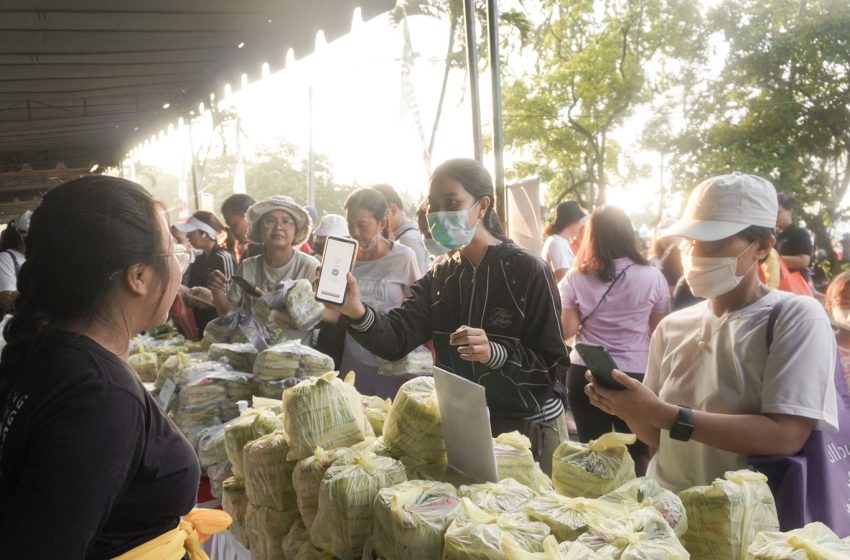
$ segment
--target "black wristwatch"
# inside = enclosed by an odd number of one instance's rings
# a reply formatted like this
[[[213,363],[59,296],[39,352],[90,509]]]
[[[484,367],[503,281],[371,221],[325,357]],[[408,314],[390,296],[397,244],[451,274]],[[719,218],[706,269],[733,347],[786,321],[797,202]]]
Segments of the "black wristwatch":
[[[688,407],[679,405],[678,409],[679,409],[677,420],[669,430],[669,435],[671,439],[682,441],[686,441],[690,440],[694,429],[693,414],[692,410]]]

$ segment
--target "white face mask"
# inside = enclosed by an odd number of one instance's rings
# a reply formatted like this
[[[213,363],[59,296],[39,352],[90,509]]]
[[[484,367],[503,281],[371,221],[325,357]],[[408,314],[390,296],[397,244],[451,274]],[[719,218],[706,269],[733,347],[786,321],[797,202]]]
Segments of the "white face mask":
[[[684,274],[693,294],[698,297],[709,299],[725,294],[736,288],[753,267],[741,276],[736,275],[738,258],[756,243],[750,243],[737,257],[693,257],[687,252],[683,252],[681,256]]]
[[[838,326],[846,330],[850,330],[850,309],[833,308],[831,314],[834,321]]]

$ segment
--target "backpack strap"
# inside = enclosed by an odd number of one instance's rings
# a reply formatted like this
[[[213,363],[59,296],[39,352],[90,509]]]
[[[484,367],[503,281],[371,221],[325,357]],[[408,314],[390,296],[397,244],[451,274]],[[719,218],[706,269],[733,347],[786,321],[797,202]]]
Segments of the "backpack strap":
[[[766,341],[768,350],[769,350],[774,338],[775,325],[784,303],[784,300],[780,299],[771,309],[768,318],[766,332]]]

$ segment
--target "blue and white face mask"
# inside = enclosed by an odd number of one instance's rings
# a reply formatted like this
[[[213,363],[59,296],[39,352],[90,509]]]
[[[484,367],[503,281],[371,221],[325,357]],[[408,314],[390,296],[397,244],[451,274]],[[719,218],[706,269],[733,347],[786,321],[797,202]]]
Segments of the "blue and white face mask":
[[[433,240],[450,251],[462,248],[470,243],[475,233],[476,225],[469,225],[469,212],[479,204],[479,200],[470,209],[457,211],[442,211],[430,213],[426,216]]]

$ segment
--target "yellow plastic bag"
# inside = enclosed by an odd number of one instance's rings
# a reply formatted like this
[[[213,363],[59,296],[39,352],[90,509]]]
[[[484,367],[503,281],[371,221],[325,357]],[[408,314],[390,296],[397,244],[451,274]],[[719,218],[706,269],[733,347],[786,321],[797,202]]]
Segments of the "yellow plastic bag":
[[[630,516],[614,519],[598,519],[590,529],[578,538],[577,542],[583,544],[604,558],[644,560],[686,560],[690,558],[688,551],[684,548],[665,519],[653,508],[644,508],[628,514]]]
[[[279,430],[283,427],[281,422],[276,415],[269,411],[263,410],[248,409],[239,417],[225,424],[225,447],[227,455],[231,462],[234,475],[243,476],[243,451],[245,444],[269,433]]]
[[[299,518],[297,511],[282,512],[275,509],[249,504],[246,511],[245,532],[247,536],[248,545],[251,551],[252,560],[283,560],[282,542]]]
[[[306,529],[311,527],[315,519],[318,509],[319,493],[322,479],[329,468],[344,455],[351,452],[349,448],[343,448],[327,451],[318,447],[312,456],[297,462],[293,474],[292,479],[297,501],[297,505]]]
[[[767,478],[762,474],[747,470],[726,472],[724,479],[717,479],[709,486],[693,487],[678,493],[687,511],[688,527],[682,538],[682,542],[695,560],[712,560],[716,558],[727,560],[745,560],[749,546],[761,531],[779,531],[779,525],[773,496],[767,484]]]
[[[332,449],[350,446],[363,441],[372,432],[364,415],[359,395],[353,386],[354,378],[353,374],[348,375],[345,382],[339,379],[336,372],[329,372],[321,376],[308,379],[295,386],[284,391],[283,396],[285,415],[284,420],[285,430],[290,447],[288,460],[300,460],[311,456],[316,448]]]
[[[146,351],[140,342],[137,349],[137,353],[130,355],[127,361],[132,368],[143,382],[155,382],[157,378],[158,368],[158,362],[156,354]]]
[[[281,511],[290,511],[297,510],[297,502],[293,482],[293,472],[297,462],[285,460],[290,447],[286,443],[285,434],[280,430],[246,443],[243,449],[243,475],[245,483],[245,493],[250,503],[275,509]]]
[[[501,434],[494,439],[494,448],[497,464],[497,468],[499,479],[511,478],[525,485],[540,494],[554,491],[554,487],[550,478],[544,474],[539,465],[534,459],[529,438],[516,431]]]
[[[452,484],[415,480],[379,490],[374,506],[374,543],[376,552],[384,560],[438,559],[442,556],[444,535],[460,505],[460,500]]]
[[[426,463],[445,463],[445,445],[433,377],[417,377],[405,383],[401,386],[388,414],[383,430],[383,438],[396,458],[407,457]]]
[[[592,526],[598,526],[598,519],[614,519],[627,516],[627,512],[623,506],[595,499],[583,498],[570,498],[551,493],[533,499],[527,506],[527,512],[530,518],[547,524],[558,541],[574,541]]]
[[[603,496],[601,500],[622,506],[629,510],[633,510],[645,507],[651,507],[657,510],[673,529],[677,536],[681,537],[687,531],[687,515],[681,499],[674,493],[661,487],[655,480],[643,476],[626,483],[619,488]]]
[[[460,486],[459,491],[460,497],[469,498],[474,505],[490,513],[524,512],[527,506],[536,496],[534,491],[512,479],[505,479],[497,483],[484,483]]]
[[[467,498],[463,498],[461,507],[456,518],[447,530],[444,541],[443,560],[504,560],[505,554],[503,544],[508,536],[517,544],[520,549],[529,552],[541,552],[543,540],[551,534],[549,528],[543,523],[533,521],[523,513],[513,513],[491,514],[478,507]]]
[[[380,489],[392,486],[406,481],[405,469],[402,463],[392,458],[382,457],[367,452],[357,454],[350,464],[334,464],[326,472],[320,487],[318,511],[310,530],[311,543],[341,560],[359,560],[365,543],[373,534],[373,505]]]
[[[636,435],[611,432],[585,444],[569,441],[562,442],[553,454],[553,480],[556,491],[560,494],[569,497],[597,498],[619,487],[627,481],[635,478],[635,466],[626,446],[635,443]]]
[[[543,542],[543,552],[530,552],[526,551],[510,537],[503,538],[502,545],[506,560],[610,560],[611,557],[604,557],[596,553],[579,542],[564,542],[559,545],[555,537],[550,535]]]
[[[783,533],[779,532],[760,532],[748,549],[747,560],[847,560],[850,556],[850,543],[842,540],[827,526],[819,522],[809,524],[802,528]]]
[[[230,477],[223,482],[222,508],[226,512],[233,518],[233,523],[229,530],[239,542],[245,545],[246,541],[243,530],[248,503],[244,487],[244,482],[241,478],[235,477]]]

